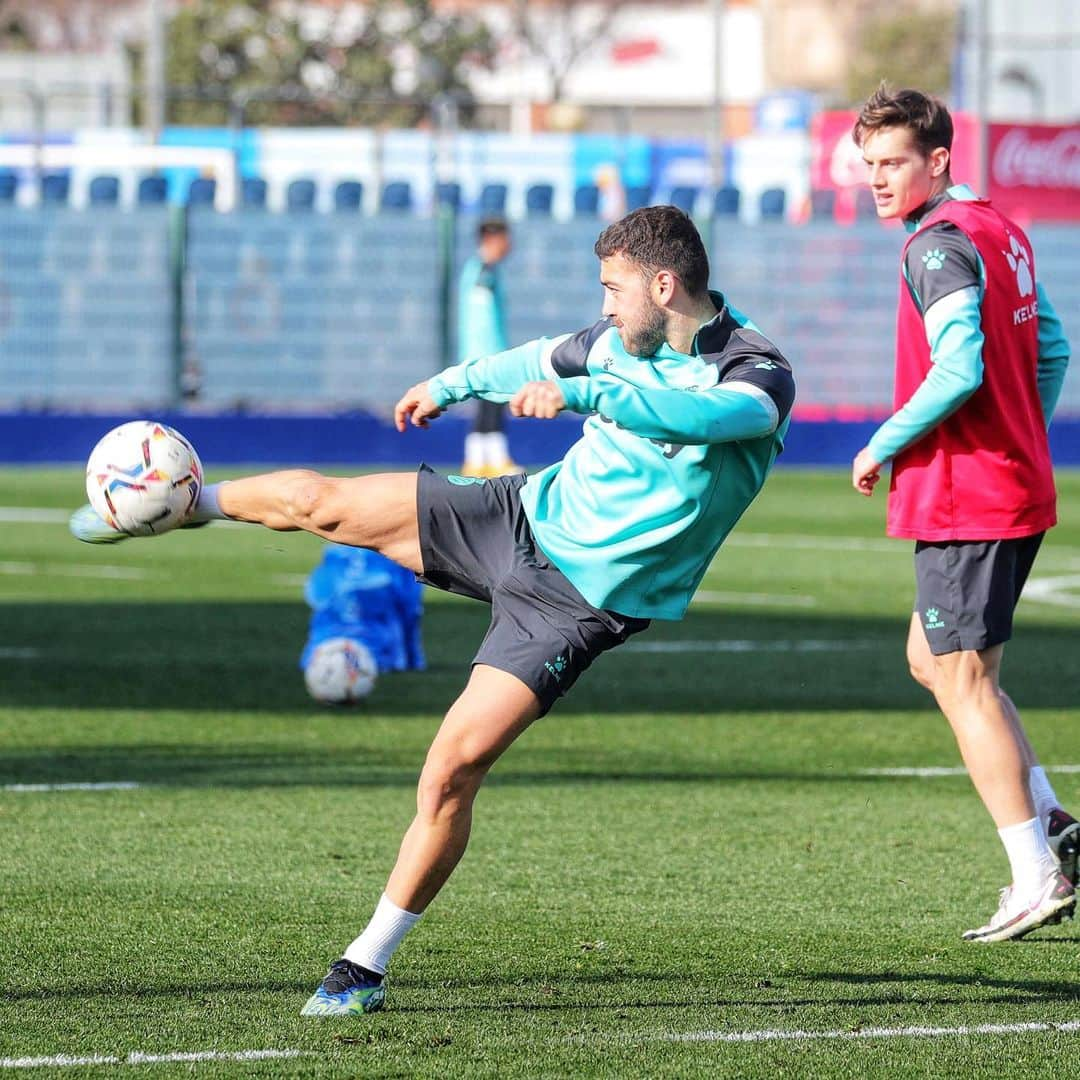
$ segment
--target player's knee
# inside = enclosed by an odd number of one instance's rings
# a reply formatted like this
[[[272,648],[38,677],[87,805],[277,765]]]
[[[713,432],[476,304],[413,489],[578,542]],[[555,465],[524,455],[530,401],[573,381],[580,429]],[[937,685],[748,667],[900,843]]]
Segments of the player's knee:
[[[433,749],[425,763],[418,786],[418,810],[425,818],[434,819],[469,808],[488,768],[488,763],[455,748],[455,752],[441,752]]]
[[[326,529],[334,524],[336,513],[334,507],[337,481],[315,472],[303,472],[296,475],[291,484],[287,496],[287,504],[288,514],[299,527],[310,530],[317,529]]]
[[[928,690],[933,691],[935,670],[932,659],[921,655],[913,655],[909,654],[907,658],[911,677],[919,684]]]

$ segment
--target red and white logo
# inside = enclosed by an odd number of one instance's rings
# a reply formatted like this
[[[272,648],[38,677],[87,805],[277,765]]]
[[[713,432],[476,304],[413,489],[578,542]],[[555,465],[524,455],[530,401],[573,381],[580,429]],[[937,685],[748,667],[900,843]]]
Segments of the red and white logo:
[[[1063,187],[1080,189],[1080,128],[1074,127],[1059,129],[1054,133],[1041,138],[1029,128],[1016,127],[1004,134],[998,142],[993,154],[991,169],[992,182],[1007,187]]]

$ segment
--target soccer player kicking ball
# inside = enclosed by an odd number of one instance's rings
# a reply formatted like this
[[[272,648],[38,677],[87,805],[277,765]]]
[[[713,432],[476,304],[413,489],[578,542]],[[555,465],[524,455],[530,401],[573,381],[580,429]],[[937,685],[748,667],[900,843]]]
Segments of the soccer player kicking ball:
[[[775,347],[719,293],[708,291],[708,258],[692,220],[673,206],[655,206],[636,211],[605,229],[595,244],[604,294],[603,318],[590,328],[461,363],[408,390],[395,407],[396,427],[425,427],[448,406],[472,398],[508,403],[514,415],[550,418],[567,409],[587,415],[582,436],[561,461],[533,475],[482,479],[440,476],[422,465],[417,473],[338,479],[300,470],[272,473],[204,488],[195,519],[230,518],[282,530],[302,529],[341,543],[378,550],[438,588],[490,602],[493,617],[461,696],[452,704],[427,754],[419,782],[416,813],[371,921],[337,961],[302,1011],[307,1015],[364,1013],[382,1007],[386,968],[396,948],[442,887],[466,849],[475,795],[491,765],[532,722],[545,714],[597,656],[645,628],[651,618],[680,619],[720,544],[756,495],[783,444],[795,392],[791,369]],[[71,521],[76,537],[95,542],[120,538],[86,506]]]
[[[895,379],[895,411],[853,460],[852,481],[857,492],[872,495],[883,463],[892,461],[887,530],[891,536],[915,539],[916,606],[906,646],[913,678],[931,690],[954,731],[966,767],[999,832],[1011,865],[1012,879],[989,923],[962,935],[968,940],[990,942],[1016,938],[1074,911],[1080,824],[1063,810],[1031,748],[1016,708],[998,683],[1004,644],[1011,636],[1013,613],[1045,532],[1056,522],[1056,498],[1046,431],[1057,401],[1070,354],[1060,323],[1035,275],[1032,247],[1019,227],[949,176],[952,120],[942,103],[913,89],[889,93],[883,85],[863,106],[853,132],[866,160],[879,218],[902,219],[911,235],[902,255]]]

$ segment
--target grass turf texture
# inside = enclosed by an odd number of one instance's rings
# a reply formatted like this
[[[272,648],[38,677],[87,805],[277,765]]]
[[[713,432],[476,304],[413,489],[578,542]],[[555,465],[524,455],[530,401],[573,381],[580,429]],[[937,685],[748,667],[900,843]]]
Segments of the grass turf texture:
[[[0,538],[0,783],[135,781],[135,791],[0,792],[0,1057],[287,1048],[308,1053],[294,1060],[153,1065],[158,1074],[344,1076],[908,1076],[1030,1076],[1080,1056],[1080,1032],[744,1043],[672,1041],[678,1033],[972,1026],[1080,1020],[1080,930],[1070,922],[1021,942],[989,947],[961,943],[959,932],[989,917],[1008,869],[992,826],[966,778],[869,778],[865,768],[959,764],[947,726],[904,670],[903,645],[913,585],[909,545],[882,541],[883,498],[857,498],[843,473],[778,471],[714,564],[702,588],[722,598],[697,602],[682,624],[656,624],[635,643],[744,642],[735,652],[618,651],[601,659],[574,692],[503,757],[479,797],[471,848],[446,889],[394,959],[387,1011],[358,1021],[312,1021],[296,1015],[328,964],[367,921],[413,810],[414,784],[425,749],[487,624],[484,606],[431,593],[424,625],[430,672],[383,677],[363,710],[327,711],[308,701],[295,663],[307,629],[299,582],[318,558],[314,539],[228,525],[98,549],[74,543],[62,523],[4,523]],[[1080,762],[1076,608],[1024,601],[1004,677],[1047,764]],[[81,501],[78,471],[0,471],[0,506],[71,507]],[[1062,518],[1036,564],[1035,578],[1080,573],[1080,474],[1060,475]],[[1065,803],[1080,807],[1080,776],[1050,773]]]

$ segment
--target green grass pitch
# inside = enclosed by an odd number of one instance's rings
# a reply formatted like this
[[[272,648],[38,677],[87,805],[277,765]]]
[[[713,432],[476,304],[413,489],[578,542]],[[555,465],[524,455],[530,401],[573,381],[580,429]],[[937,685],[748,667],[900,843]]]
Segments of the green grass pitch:
[[[101,549],[76,544],[61,521],[10,508],[70,508],[82,501],[79,470],[0,470],[0,1074],[22,1059],[46,1058],[41,1074],[114,1074],[104,1068],[61,1068],[62,1058],[290,1050],[293,1058],[149,1063],[130,1070],[148,1075],[376,1077],[745,1076],[1036,1076],[1080,1062],[1080,923],[1066,923],[1014,944],[970,946],[958,935],[991,915],[1008,868],[991,824],[965,777],[883,777],[868,770],[959,764],[947,725],[904,671],[903,646],[913,586],[909,545],[883,540],[884,499],[855,496],[844,473],[778,470],[714,563],[687,620],[653,628],[595,665],[572,694],[499,761],[479,798],[471,848],[449,884],[395,958],[386,1012],[352,1022],[301,1019],[299,1007],[374,906],[414,806],[414,785],[426,747],[487,624],[484,606],[430,593],[424,627],[430,672],[384,677],[362,710],[326,711],[307,700],[296,664],[307,626],[300,583],[319,555],[315,539],[228,525]],[[1003,677],[1047,766],[1080,764],[1080,474],[1060,475],[1062,518],[1035,565],[1041,598],[1023,601]],[[132,789],[20,791],[10,785],[129,782]],[[1067,806],[1080,807],[1080,773],[1049,773]]]

